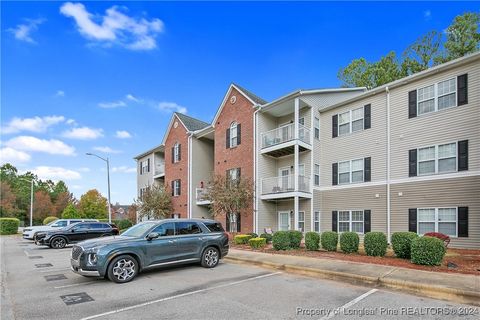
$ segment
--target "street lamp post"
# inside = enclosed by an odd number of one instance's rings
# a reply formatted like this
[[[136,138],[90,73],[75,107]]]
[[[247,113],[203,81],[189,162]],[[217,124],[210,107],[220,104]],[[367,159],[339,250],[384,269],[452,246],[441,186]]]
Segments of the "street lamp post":
[[[93,156],[94,156],[106,162],[107,168],[107,173],[108,197],[108,211],[109,223],[111,223],[111,211],[110,192],[110,186],[109,167],[109,161],[108,157],[106,158],[104,158],[92,153],[86,153],[86,155]]]
[[[27,181],[31,183],[31,191],[30,208],[30,226],[34,225],[33,224],[33,187],[34,181],[33,179],[29,179],[31,180],[21,178],[21,180]]]

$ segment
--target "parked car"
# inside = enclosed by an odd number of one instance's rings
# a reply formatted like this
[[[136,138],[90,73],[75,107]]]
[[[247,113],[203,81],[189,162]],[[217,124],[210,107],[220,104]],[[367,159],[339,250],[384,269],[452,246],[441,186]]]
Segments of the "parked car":
[[[61,228],[66,227],[70,225],[75,223],[91,221],[94,222],[98,222],[98,220],[96,219],[58,219],[46,225],[36,226],[27,227],[23,229],[23,238],[26,239],[30,240],[34,240],[36,232],[43,232],[60,229]]]
[[[229,249],[228,236],[219,222],[213,220],[199,219],[168,219],[159,221],[144,221],[128,229],[119,236],[95,239],[82,242],[72,248],[71,259],[71,267],[74,272],[84,276],[106,277],[115,283],[125,283],[135,278],[138,273],[144,270],[156,267],[196,262],[200,262],[203,267],[212,268],[218,264],[219,260],[227,255]]]
[[[35,242],[38,245],[45,245],[57,249],[64,248],[67,244],[71,244],[94,238],[118,235],[120,230],[113,224],[98,222],[80,222],[58,230],[42,232],[38,232],[36,235]]]

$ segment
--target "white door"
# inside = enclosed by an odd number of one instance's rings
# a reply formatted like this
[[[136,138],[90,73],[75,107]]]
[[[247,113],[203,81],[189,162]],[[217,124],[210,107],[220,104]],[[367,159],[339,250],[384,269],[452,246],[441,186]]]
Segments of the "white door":
[[[286,168],[280,168],[279,170],[279,174],[280,178],[279,185],[281,191],[284,192],[291,188],[292,180],[290,169],[289,167],[284,167]]]
[[[281,231],[286,231],[290,230],[290,212],[286,211],[284,212],[279,212],[279,220],[278,224],[279,224],[278,230]]]

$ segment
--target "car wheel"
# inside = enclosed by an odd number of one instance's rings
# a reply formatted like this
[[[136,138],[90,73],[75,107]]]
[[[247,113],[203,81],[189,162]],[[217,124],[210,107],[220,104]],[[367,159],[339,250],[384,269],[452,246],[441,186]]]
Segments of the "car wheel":
[[[60,249],[64,248],[67,244],[67,242],[65,238],[61,237],[56,237],[52,239],[50,243],[50,247],[56,249]]]
[[[213,268],[218,264],[220,255],[219,254],[219,250],[214,247],[209,247],[204,250],[204,251],[202,255],[201,264],[203,267],[208,268]]]
[[[124,255],[117,257],[109,264],[108,271],[108,278],[112,281],[118,283],[125,283],[131,281],[137,275],[138,271],[138,264],[135,258],[128,255]]]

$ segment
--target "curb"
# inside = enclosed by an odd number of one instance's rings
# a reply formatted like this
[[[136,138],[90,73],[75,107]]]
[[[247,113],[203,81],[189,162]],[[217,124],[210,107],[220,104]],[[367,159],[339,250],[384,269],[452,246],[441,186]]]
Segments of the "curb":
[[[377,277],[365,276],[342,272],[291,265],[281,264],[263,261],[258,261],[235,257],[228,256],[223,259],[236,263],[254,265],[266,268],[278,270],[283,270],[289,273],[324,279],[340,281],[356,284],[360,284],[372,286],[378,286],[407,292],[426,297],[477,306],[480,306],[480,292],[464,290],[432,285],[419,284],[414,282],[385,278],[385,276]]]

